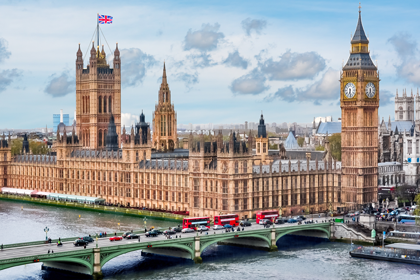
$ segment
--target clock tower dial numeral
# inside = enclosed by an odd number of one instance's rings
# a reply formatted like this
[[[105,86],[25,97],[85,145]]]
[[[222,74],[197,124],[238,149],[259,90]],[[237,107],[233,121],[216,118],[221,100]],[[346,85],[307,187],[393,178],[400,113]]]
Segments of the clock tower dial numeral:
[[[356,88],[354,84],[355,83],[350,82],[346,84],[344,89],[344,93],[347,98],[349,98],[349,99],[354,97],[356,93]]]
[[[376,93],[376,89],[375,85],[371,82],[369,82],[366,86],[365,91],[366,95],[368,98],[372,98],[374,97]]]

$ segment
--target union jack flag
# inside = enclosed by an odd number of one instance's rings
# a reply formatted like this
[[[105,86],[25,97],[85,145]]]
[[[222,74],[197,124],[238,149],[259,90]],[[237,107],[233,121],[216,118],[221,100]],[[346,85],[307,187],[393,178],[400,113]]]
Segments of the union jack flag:
[[[98,13],[98,23],[101,24],[111,24],[112,22],[113,17],[112,16],[104,15],[99,15]]]

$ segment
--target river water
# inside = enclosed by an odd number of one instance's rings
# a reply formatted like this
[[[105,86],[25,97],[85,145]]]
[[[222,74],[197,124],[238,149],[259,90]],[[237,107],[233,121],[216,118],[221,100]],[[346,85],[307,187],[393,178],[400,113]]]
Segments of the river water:
[[[349,245],[315,238],[300,238],[292,236],[285,236],[278,241],[279,251],[270,253],[251,249],[216,245],[209,246],[202,254],[203,263],[198,265],[188,261],[180,261],[176,259],[142,257],[140,252],[133,252],[118,257],[110,261],[103,267],[104,279],[195,279],[322,279],[420,279],[420,266],[352,258],[348,255]],[[65,237],[78,236],[101,231],[113,232],[119,228],[123,230],[137,229],[144,226],[143,218],[101,213],[25,203],[0,201],[0,243],[6,244],[46,239],[44,229],[47,225],[51,237]],[[32,264],[24,266],[16,267],[0,271],[0,279],[58,279],[62,280],[71,279],[81,279],[79,275],[54,271],[43,271],[40,264]],[[147,226],[164,227],[174,226],[177,222],[162,221],[147,219]]]

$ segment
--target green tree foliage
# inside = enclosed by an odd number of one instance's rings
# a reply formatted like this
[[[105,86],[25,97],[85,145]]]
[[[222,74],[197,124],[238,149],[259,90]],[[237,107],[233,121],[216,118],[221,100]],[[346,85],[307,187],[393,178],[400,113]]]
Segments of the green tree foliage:
[[[329,139],[331,150],[332,156],[335,160],[340,161],[341,161],[341,133],[336,133],[329,137]]]
[[[49,150],[47,145],[43,142],[33,141],[34,140],[29,140],[29,147],[32,154],[37,155],[48,154]]]
[[[318,151],[324,151],[325,149],[325,147],[321,145],[319,145],[315,147],[315,150]]]
[[[22,144],[23,140],[21,139],[12,139],[11,142],[11,152],[12,156],[19,155],[22,149]]]
[[[417,194],[414,201],[415,201],[415,202],[417,206],[417,207],[414,211],[414,215],[416,216],[420,216],[420,194]],[[420,219],[416,218],[416,224],[419,225],[420,225]]]
[[[273,145],[269,145],[269,149],[274,150],[278,150],[278,144],[271,144]]]
[[[298,137],[297,142],[300,147],[302,147],[304,143],[304,140],[306,140],[302,137]]]

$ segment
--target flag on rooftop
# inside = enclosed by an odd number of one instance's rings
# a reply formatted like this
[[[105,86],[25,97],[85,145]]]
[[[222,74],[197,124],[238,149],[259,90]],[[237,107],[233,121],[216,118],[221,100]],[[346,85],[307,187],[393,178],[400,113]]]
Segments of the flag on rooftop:
[[[111,24],[112,22],[113,17],[108,15],[99,15],[98,13],[98,24]]]

